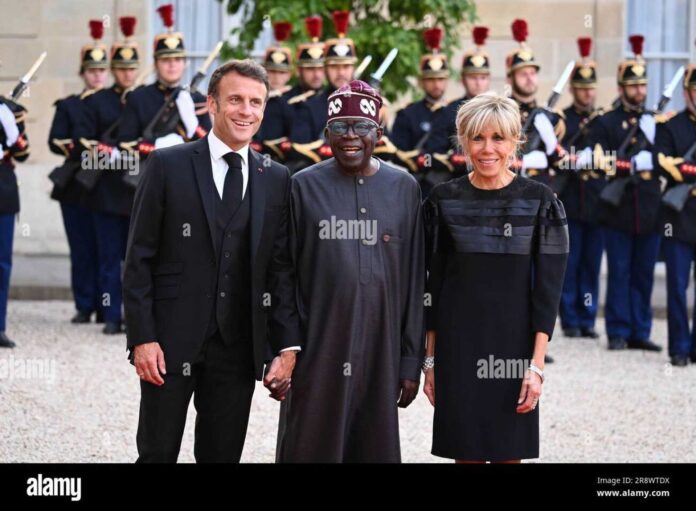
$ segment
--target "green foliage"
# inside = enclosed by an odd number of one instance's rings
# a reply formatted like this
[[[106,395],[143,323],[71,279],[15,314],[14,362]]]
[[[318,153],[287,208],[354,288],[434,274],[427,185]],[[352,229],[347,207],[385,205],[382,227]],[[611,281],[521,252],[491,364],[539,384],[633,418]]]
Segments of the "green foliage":
[[[223,58],[243,58],[249,56],[261,31],[275,21],[289,21],[294,25],[289,43],[291,47],[307,40],[304,25],[304,17],[315,14],[322,16],[324,21],[323,40],[336,36],[331,14],[334,10],[351,10],[352,16],[348,35],[355,42],[359,61],[368,54],[374,58],[363,77],[375,71],[392,47],[399,48],[399,54],[382,81],[382,93],[391,100],[411,87],[406,77],[417,76],[420,57],[426,50],[422,35],[424,29],[437,26],[444,30],[443,49],[451,58],[451,50],[459,46],[463,36],[468,40],[468,35],[460,34],[462,22],[473,22],[476,18],[474,0],[364,0],[281,0],[229,0],[228,11],[231,15],[241,11],[243,22],[242,26],[234,28],[231,33],[239,36],[239,45],[235,48],[224,46]]]

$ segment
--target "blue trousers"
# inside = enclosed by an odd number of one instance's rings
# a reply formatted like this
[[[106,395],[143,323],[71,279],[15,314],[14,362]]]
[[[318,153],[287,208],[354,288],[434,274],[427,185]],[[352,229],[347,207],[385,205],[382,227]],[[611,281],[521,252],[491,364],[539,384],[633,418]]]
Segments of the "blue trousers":
[[[690,331],[689,324],[687,301],[686,295],[690,276],[692,263],[696,258],[696,246],[673,238],[664,237],[663,242],[663,251],[667,272],[667,283],[668,347],[670,356],[689,356],[696,357],[696,332]],[[694,318],[696,321],[696,310]]]
[[[601,226],[573,219],[568,219],[568,224],[570,243],[570,249],[560,306],[560,315],[563,328],[594,328],[597,313],[599,296],[599,277],[601,261],[604,245],[604,231]]]
[[[12,265],[12,251],[14,230],[15,214],[0,214],[0,332],[6,331],[6,324],[7,306],[9,293],[10,277]]]
[[[125,257],[128,233],[129,221],[128,217],[98,212],[94,212],[93,216],[96,233],[98,256],[98,286],[102,293],[101,304],[104,320],[108,322],[116,322],[121,321],[122,291],[121,264]]]
[[[660,234],[649,234],[635,235],[628,232],[606,228],[605,237],[608,265],[608,278],[605,311],[607,337],[620,337],[631,340],[649,340],[652,323],[651,297],[654,279],[654,268],[659,252]]]
[[[70,250],[71,270],[71,284],[76,310],[89,314],[99,310],[100,297],[98,285],[98,266],[96,233],[92,211],[84,207],[76,205],[61,203],[64,225]]]

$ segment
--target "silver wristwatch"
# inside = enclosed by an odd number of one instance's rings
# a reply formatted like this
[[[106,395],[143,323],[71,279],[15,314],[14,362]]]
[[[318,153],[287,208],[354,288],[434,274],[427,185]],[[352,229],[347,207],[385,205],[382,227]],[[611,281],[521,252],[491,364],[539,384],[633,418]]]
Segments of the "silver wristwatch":
[[[427,356],[426,358],[425,356],[422,366],[422,370],[424,374],[426,373],[428,369],[432,369],[434,367],[434,363],[435,357],[433,356]]]

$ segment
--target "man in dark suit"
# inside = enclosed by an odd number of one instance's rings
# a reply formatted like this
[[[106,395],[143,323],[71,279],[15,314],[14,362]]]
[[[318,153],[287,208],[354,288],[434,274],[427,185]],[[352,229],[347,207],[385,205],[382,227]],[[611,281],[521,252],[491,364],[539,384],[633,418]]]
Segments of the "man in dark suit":
[[[255,378],[261,380],[268,352],[275,356],[263,381],[274,397],[283,400],[301,343],[295,301],[295,279],[287,242],[290,182],[288,169],[261,156],[248,147],[261,122],[269,87],[266,71],[252,60],[230,61],[216,70],[210,79],[207,102],[214,119],[213,130],[202,140],[152,152],[135,195],[126,260],[124,292],[128,345],[135,368],[141,379],[141,402],[137,439],[139,462],[176,462],[191,395],[197,411],[194,452],[197,462],[238,462],[243,448]]]

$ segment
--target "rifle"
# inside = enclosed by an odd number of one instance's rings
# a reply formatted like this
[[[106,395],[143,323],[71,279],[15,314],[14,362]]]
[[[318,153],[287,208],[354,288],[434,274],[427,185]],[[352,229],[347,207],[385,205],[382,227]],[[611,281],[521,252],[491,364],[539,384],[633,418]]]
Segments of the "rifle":
[[[147,140],[155,140],[161,136],[176,132],[177,127],[181,121],[180,117],[176,104],[176,99],[182,88],[178,86],[167,99],[159,110],[144,129],[143,134],[143,138]],[[208,69],[219,53],[223,45],[223,41],[219,41],[193,77],[187,89],[191,93],[196,92],[199,84],[205,77]],[[139,181],[139,172],[128,172],[123,174],[123,181],[132,188],[136,188]]]
[[[398,48],[392,48],[387,55],[376,71],[370,75],[369,85],[378,90],[380,89],[381,82],[384,75],[395,59],[398,53]]]
[[[20,79],[18,83],[13,89],[10,94],[12,101],[16,102],[23,93],[27,89],[29,82],[35,73],[42,64],[45,59],[48,53],[44,51],[37,59],[33,64],[27,73]]]
[[[365,70],[369,65],[371,63],[372,57],[371,55],[367,55],[361,62],[356,69],[353,76],[355,80],[359,80]]]
[[[172,93],[159,110],[144,129],[143,136],[146,140],[154,140],[162,136],[175,132],[180,120],[179,112],[176,107],[176,100],[182,88],[177,86]],[[202,65],[194,75],[191,81],[186,89],[191,93],[196,92],[199,84],[206,76],[207,70],[212,62],[217,56],[223,44],[222,41],[217,43]]]
[[[564,144],[568,148],[572,148],[578,140],[587,136],[594,121],[604,113],[602,108],[598,108],[591,113],[587,118],[582,121],[578,129],[570,139]],[[572,168],[568,171],[560,172],[554,176],[553,185],[554,191],[559,195],[562,193],[568,184],[571,178]],[[575,170],[582,174],[583,169],[578,170],[577,167]]]
[[[636,122],[631,128],[622,142],[617,152],[617,159],[630,159],[648,146],[649,142],[640,128],[640,123]],[[618,207],[624,195],[628,184],[637,184],[637,177],[634,175],[623,177],[616,177],[610,181],[600,194],[600,199],[615,207]],[[654,114],[660,113],[667,105],[671,99],[674,91],[679,83],[685,67],[681,66],[667,85],[664,90],[654,110],[647,112]],[[631,141],[636,137],[636,142],[632,144]]]
[[[13,104],[14,109],[22,107],[16,103],[27,88],[31,79],[46,58],[47,52],[43,51],[28,71],[19,81],[10,93],[10,98]],[[48,177],[54,183],[56,187],[63,188],[67,185],[80,165],[79,162],[72,161],[66,158],[65,162],[61,165],[52,170]]]
[[[532,110],[525,121],[522,132],[526,134],[530,132],[523,151],[525,154],[537,149],[542,141],[539,134],[535,129],[530,133],[535,117],[539,114],[545,111],[551,111],[558,101],[575,65],[572,60],[567,65],[553,88],[548,100],[546,107],[537,107]]]
[[[103,173],[102,169],[96,168],[84,168],[84,166],[75,174],[75,179],[86,191],[92,191],[97,184]],[[122,116],[119,116],[107,129],[101,136],[101,142],[114,147],[114,150],[119,150],[116,143],[116,132],[122,120]],[[147,68],[138,76],[132,86],[125,90],[122,95],[122,101],[128,93],[139,86],[151,72],[151,68]],[[98,157],[98,153],[95,152],[95,157]]]
[[[696,183],[685,183],[673,187],[666,191],[662,199],[663,204],[677,212],[681,212],[685,206],[687,201],[691,195],[692,191],[696,188]],[[690,162],[694,160],[694,156],[696,156],[696,142],[694,142],[683,157],[685,162]]]

